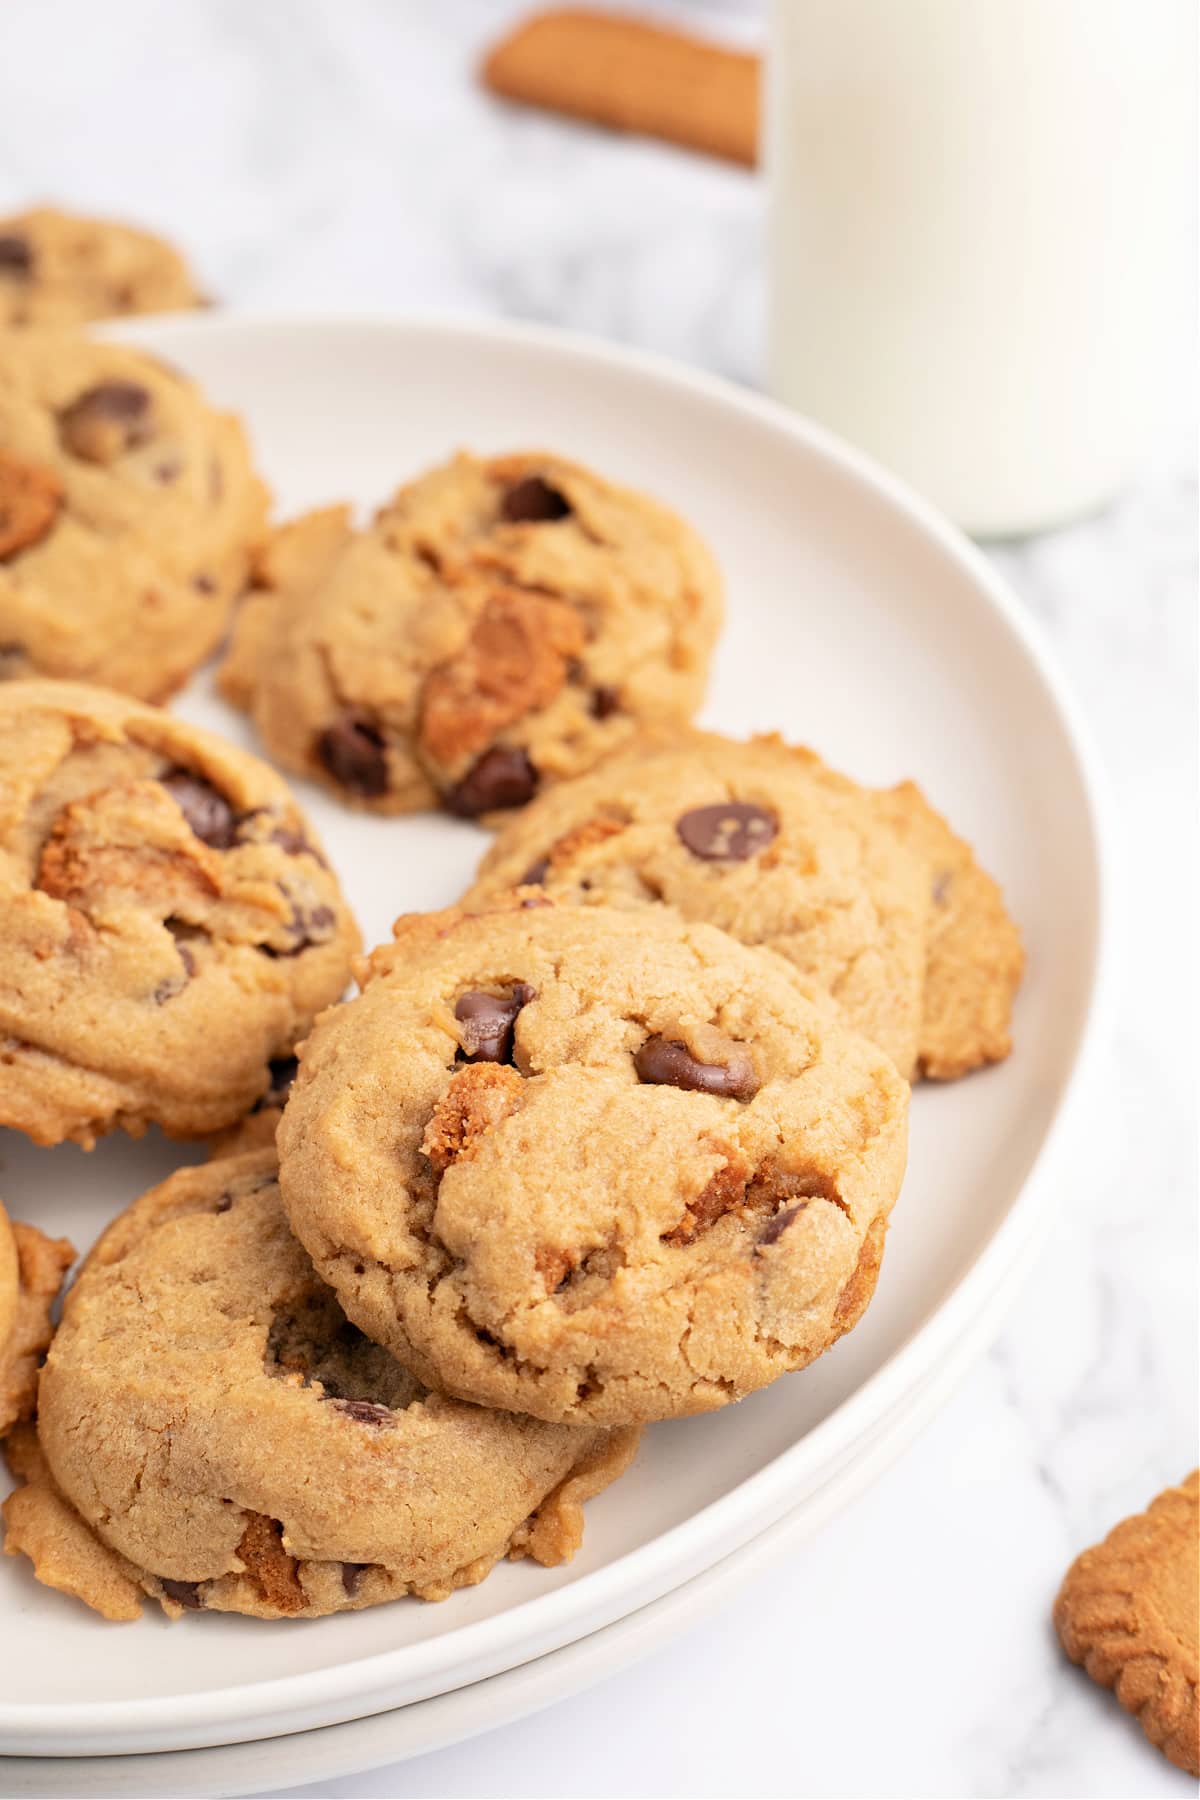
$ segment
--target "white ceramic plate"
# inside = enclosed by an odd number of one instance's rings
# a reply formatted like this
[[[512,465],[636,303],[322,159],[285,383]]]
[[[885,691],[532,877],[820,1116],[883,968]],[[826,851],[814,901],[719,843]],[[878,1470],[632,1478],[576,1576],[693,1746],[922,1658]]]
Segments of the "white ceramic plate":
[[[280,1737],[181,1752],[86,1758],[9,1758],[0,1766],[0,1783],[11,1800],[106,1800],[110,1797],[243,1795],[341,1777],[423,1755],[528,1716],[630,1666],[699,1621],[765,1567],[798,1550],[801,1544],[865,1490],[916,1436],[955,1389],[976,1354],[987,1346],[1041,1239],[1038,1230],[941,1362],[904,1402],[888,1410],[846,1463],[801,1504],[766,1530],[665,1596],[562,1648],[481,1681],[381,1714]]]
[[[142,323],[125,334],[194,371],[216,398],[245,413],[283,511],[348,494],[370,506],[402,478],[462,443],[489,450],[549,443],[664,497],[706,532],[726,571],[730,612],[706,719],[733,732],[777,726],[868,781],[918,777],[998,872],[1027,937],[1031,965],[1016,1017],[1018,1053],[1002,1068],[914,1096],[909,1170],[876,1299],[861,1327],[819,1364],[722,1414],[652,1430],[632,1474],[590,1507],[586,1547],[568,1570],[510,1566],[436,1608],[407,1603],[318,1622],[268,1624],[215,1615],[171,1625],[156,1614],[118,1630],[35,1585],[18,1562],[3,1566],[4,1665],[0,1751],[41,1756],[157,1751],[226,1743],[336,1723],[440,1695],[546,1654],[643,1607],[727,1556],[820,1490],[950,1355],[1026,1247],[1052,1191],[1044,1162],[1095,1027],[1103,928],[1101,851],[1094,778],[1074,710],[1012,598],[963,539],[855,454],[765,402],[663,362],[536,330],[497,326],[228,318]],[[383,937],[397,911],[451,901],[469,876],[483,839],[475,828],[443,819],[363,820],[314,792],[304,794],[370,941]],[[181,1159],[160,1139],[45,1152],[11,1139],[0,1143],[0,1183],[11,1210],[86,1244],[110,1214]],[[245,739],[244,723],[214,699],[202,678],[177,703],[184,715]]]

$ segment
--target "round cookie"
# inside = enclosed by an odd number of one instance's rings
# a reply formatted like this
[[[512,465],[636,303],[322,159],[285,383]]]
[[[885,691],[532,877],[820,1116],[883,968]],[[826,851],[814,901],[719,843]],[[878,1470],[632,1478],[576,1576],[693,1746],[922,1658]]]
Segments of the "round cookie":
[[[102,683],[150,700],[163,700],[216,647],[226,628],[233,601],[244,590],[252,546],[264,530],[268,495],[253,470],[243,429],[234,416],[214,413],[192,381],[142,352],[63,329],[0,334],[0,674],[10,677],[39,673]]]
[[[445,1391],[552,1420],[613,1424],[683,1415],[719,1406],[811,1361],[856,1322],[874,1289],[888,1216],[904,1172],[908,1089],[885,1054],[807,1001],[784,961],[661,908],[630,911],[563,906],[526,894],[481,909],[401,918],[392,945],[372,953],[360,997],[326,1014],[308,1040],[278,1132],[282,1192],[294,1228],[356,1324]]]
[[[926,863],[878,822],[871,795],[805,750],[788,748],[776,737],[740,743],[712,734],[696,733],[663,742],[646,742],[538,798],[506,825],[486,855],[465,904],[471,905],[524,882],[540,886],[556,900],[607,905],[670,904],[685,917],[717,925],[747,944],[769,947],[790,961],[808,993],[835,996],[845,1023],[884,1048],[907,1079],[915,1069],[922,1004],[929,884]]]
[[[645,739],[582,778],[548,792],[506,824],[486,854],[465,905],[526,882],[566,902],[629,905],[661,902],[787,957],[810,992],[834,996],[846,1023],[886,1049],[902,1073],[949,1078],[1009,1054],[1011,1003],[1023,969],[1020,941],[997,886],[913,784],[878,793],[831,770],[812,752],[767,735],[744,742],[695,732]]]
[[[40,1381],[38,1435],[46,1466],[7,1514],[9,1546],[29,1552],[42,1578],[93,1598],[98,1560],[112,1575],[115,1555],[134,1601],[140,1587],[167,1609],[233,1611],[267,1618],[315,1616],[374,1604],[410,1593],[432,1600],[479,1580],[507,1553],[553,1564],[571,1557],[582,1536],[581,1502],[623,1471],[636,1447],[636,1433],[566,1428],[475,1408],[428,1391],[401,1364],[350,1326],[289,1231],[279,1200],[274,1153],[266,1150],[183,1170],[140,1200],[103,1235],[72,1290]],[[76,1546],[76,1573],[42,1566],[55,1548],[46,1524],[70,1505],[97,1540],[90,1559]]]
[[[52,1336],[51,1311],[66,1271],[74,1259],[74,1249],[66,1239],[51,1240],[33,1226],[11,1222],[0,1203],[0,1437],[34,1411],[40,1360]]]
[[[614,486],[556,455],[524,454],[485,459],[463,454],[400,489],[366,530],[353,532],[344,508],[310,515],[285,528],[261,560],[258,592],[242,607],[222,681],[227,696],[249,708],[268,748],[284,765],[322,780],[350,803],[393,814],[436,804],[470,817],[525,803],[542,784],[581,772],[630,738],[646,720],[687,721],[699,705],[721,614],[720,578],[708,550],[682,521],[645,496]]]
[[[288,1057],[319,1011],[343,992],[360,940],[339,888],[284,781],[262,762],[171,716],[109,691],[46,681],[0,683],[0,1121],[47,1145],[69,1137],[85,1144],[115,1127],[137,1134],[153,1121],[182,1137],[214,1132],[242,1117],[272,1085],[271,1061]]]
[[[72,325],[119,315],[154,313],[198,307],[205,304],[182,257],[163,239],[121,223],[68,214],[52,207],[42,207],[0,218],[0,327],[39,325]]]

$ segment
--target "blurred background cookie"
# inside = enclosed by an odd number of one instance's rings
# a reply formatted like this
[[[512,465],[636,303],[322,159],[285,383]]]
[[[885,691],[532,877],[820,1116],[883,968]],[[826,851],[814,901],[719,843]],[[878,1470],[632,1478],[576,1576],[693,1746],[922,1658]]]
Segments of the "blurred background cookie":
[[[268,494],[254,470],[246,437],[238,419],[212,410],[193,381],[138,350],[63,330],[0,333],[0,672],[9,677],[35,673],[89,680],[157,701],[167,697],[214,648],[225,631],[233,600],[244,588],[251,548],[264,529]]]
[[[0,326],[80,324],[110,317],[188,309],[206,305],[182,256],[165,240],[130,225],[64,212],[52,207],[40,207],[0,218]]]

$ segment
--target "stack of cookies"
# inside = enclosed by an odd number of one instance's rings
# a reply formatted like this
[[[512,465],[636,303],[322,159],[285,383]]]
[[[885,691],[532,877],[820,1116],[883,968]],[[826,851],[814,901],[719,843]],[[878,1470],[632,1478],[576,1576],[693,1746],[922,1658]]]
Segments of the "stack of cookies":
[[[214,412],[191,382],[133,349],[90,341],[71,325],[49,223],[0,223],[0,776],[0,1121],[44,1146],[155,1127],[213,1152],[133,1202],[100,1236],[51,1323],[71,1247],[0,1219],[0,1425],[19,1486],[5,1504],[6,1549],[113,1620],[136,1617],[146,1594],[166,1609],[306,1618],[477,1582],[505,1555],[559,1563],[581,1542],[583,1502],[624,1471],[644,1425],[723,1407],[816,1359],[856,1324],[872,1298],[904,1169],[910,1082],[954,1079],[1006,1055],[1021,948],[995,883],[913,785],[870,791],[774,736],[740,743],[692,728],[723,614],[719,573],[699,536],[664,507],[554,454],[462,455],[410,481],[360,530],[340,505],[267,529],[267,498],[238,423]],[[233,622],[219,688],[250,715],[273,762],[381,815],[438,807],[495,829],[472,887],[444,912],[403,914],[403,860],[395,858],[395,940],[365,957],[337,875],[287,784],[269,765],[160,709]]]

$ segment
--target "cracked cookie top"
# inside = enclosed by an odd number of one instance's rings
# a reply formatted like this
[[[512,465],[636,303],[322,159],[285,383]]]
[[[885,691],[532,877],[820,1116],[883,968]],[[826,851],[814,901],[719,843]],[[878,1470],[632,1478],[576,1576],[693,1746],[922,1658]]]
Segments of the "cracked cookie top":
[[[393,814],[436,804],[469,818],[524,804],[542,785],[587,769],[650,720],[687,721],[699,704],[721,614],[720,579],[709,552],[687,525],[656,503],[551,454],[517,454],[487,459],[462,454],[403,487],[365,530],[352,531],[345,508],[311,514],[282,529],[260,559],[258,587],[241,609],[221,682],[228,697],[249,708],[268,748],[284,765],[320,779],[349,803]]]
[[[0,218],[0,326],[75,325],[109,317],[187,309],[205,304],[181,255],[161,238],[127,225],[43,207]]]
[[[137,1134],[151,1121],[182,1137],[220,1130],[242,1116],[273,1086],[276,1069],[314,1018],[346,986],[359,937],[335,879],[284,781],[258,760],[160,711],[104,690],[48,681],[0,683],[0,1121],[47,1145],[69,1137],[85,1143],[118,1126]]]
[[[64,330],[41,329],[7,334],[0,343],[0,677],[40,674],[94,681],[152,700],[163,700],[216,647],[247,577],[250,549],[264,528],[268,495],[253,470],[244,433],[236,418],[212,411],[193,382],[142,351]]]
[[[744,943],[772,948],[791,963],[808,993],[834,997],[845,1022],[887,1050],[906,1079],[915,1072],[921,1012],[930,885],[926,863],[878,820],[872,793],[828,768],[814,754],[769,737],[742,742],[699,732],[641,742],[590,773],[540,796],[505,826],[485,856],[466,905],[524,883],[571,903],[629,906],[665,902],[687,918],[718,925]]]
[[[8,1547],[30,1553],[39,1573],[120,1617],[135,1611],[140,1589],[172,1611],[236,1611],[263,1617],[310,1616],[374,1604],[410,1592],[432,1600],[479,1579],[506,1553],[529,1554],[549,1564],[571,1556],[581,1537],[580,1502],[619,1474],[631,1456],[637,1434],[566,1428],[473,1408],[431,1392],[394,1358],[353,1328],[291,1234],[279,1201],[274,1152],[263,1150],[181,1171],[137,1202],[100,1239],[72,1290],[41,1380],[38,1432],[43,1460],[18,1450],[29,1485],[8,1503]],[[68,1569],[49,1528],[66,1506],[75,1510]]]
[[[293,1226],[354,1321],[432,1383],[467,1398],[549,1419],[614,1424],[712,1409],[812,1360],[856,1321],[874,1289],[886,1224],[904,1170],[908,1090],[888,1057],[806,1000],[786,962],[663,909],[618,910],[560,905],[528,890],[482,907],[400,919],[393,944],[372,954],[361,996],[324,1016],[307,1042],[279,1131],[283,1195]]]

